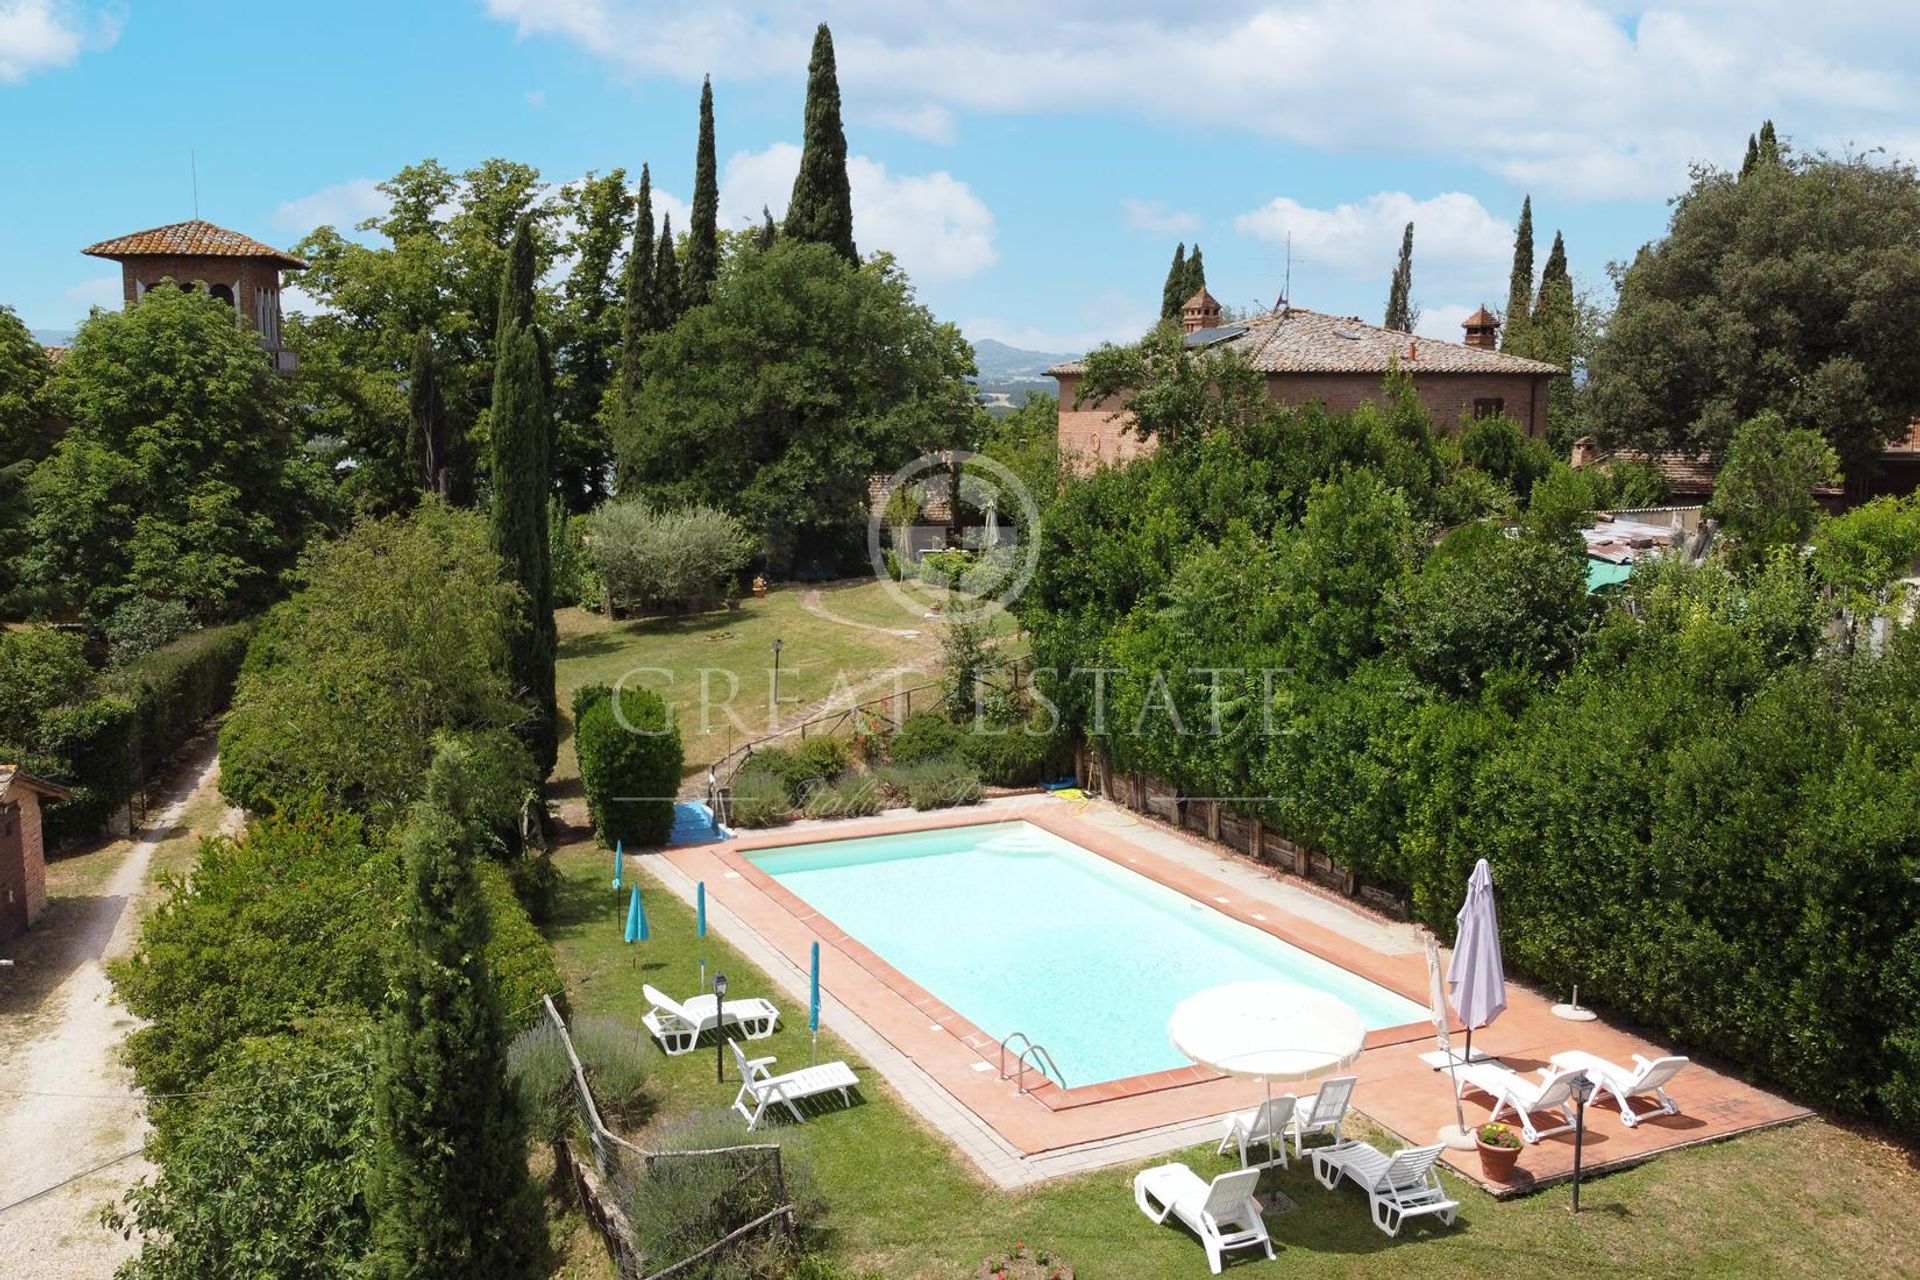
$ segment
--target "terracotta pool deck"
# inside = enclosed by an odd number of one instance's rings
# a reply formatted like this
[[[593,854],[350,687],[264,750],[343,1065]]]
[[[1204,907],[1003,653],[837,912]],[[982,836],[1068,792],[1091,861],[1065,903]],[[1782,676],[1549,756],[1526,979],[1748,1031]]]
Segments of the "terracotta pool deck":
[[[708,898],[804,974],[814,940],[822,946],[822,989],[836,1012],[856,1019],[928,1078],[904,1093],[925,1095],[928,1082],[988,1128],[1017,1162],[1067,1171],[1137,1158],[1148,1135],[1164,1134],[1163,1148],[1193,1144],[1203,1122],[1258,1102],[1261,1084],[1192,1067],[1064,1090],[1033,1075],[1026,1094],[999,1073],[999,1043],[767,876],[747,856],[757,851],[825,841],[1018,820],[1033,824],[1425,1006],[1428,970],[1418,950],[1391,955],[1316,920],[1277,904],[1274,894],[1242,891],[1227,873],[1248,860],[1156,825],[1132,834],[1112,821],[1125,810],[1035,797],[966,810],[913,813],[751,833],[722,844],[668,850],[664,858],[689,881],[705,881]],[[1627,1128],[1609,1103],[1589,1107],[1583,1163],[1592,1172],[1621,1167],[1670,1149],[1805,1118],[1809,1111],[1696,1062],[1671,1087],[1684,1113]],[[1354,1108],[1410,1143],[1424,1143],[1455,1118],[1448,1078],[1419,1059],[1434,1047],[1430,1022],[1372,1032],[1353,1071],[1359,1078]],[[1629,1064],[1634,1052],[1656,1056],[1663,1048],[1598,1022],[1570,1022],[1552,1015],[1547,999],[1510,982],[1508,1010],[1475,1036],[1475,1047],[1526,1073],[1544,1064],[1552,1053],[1577,1047]],[[1570,1133],[1526,1147],[1514,1185],[1483,1184],[1498,1193],[1521,1192],[1571,1175],[1574,1142]],[[1492,1102],[1470,1092],[1462,1103],[1469,1126],[1484,1121]],[[1452,1168],[1480,1182],[1476,1154],[1448,1153]],[[1147,846],[1177,839],[1204,856],[1171,857]]]

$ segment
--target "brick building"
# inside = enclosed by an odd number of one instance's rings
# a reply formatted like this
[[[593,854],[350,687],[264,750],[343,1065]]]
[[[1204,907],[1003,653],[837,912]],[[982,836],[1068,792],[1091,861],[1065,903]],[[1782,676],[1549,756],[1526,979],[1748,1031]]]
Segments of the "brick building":
[[[25,932],[46,906],[45,866],[40,802],[67,798],[68,790],[22,772],[14,765],[0,764],[0,943]]]
[[[306,262],[243,235],[198,219],[137,232],[99,242],[84,249],[83,254],[117,261],[122,265],[124,302],[130,306],[150,290],[166,284],[204,289],[236,310],[236,321],[251,325],[280,373],[291,374],[297,359],[281,345],[281,270],[304,270]]]
[[[1297,307],[1285,307],[1242,323],[1221,325],[1219,304],[1202,288],[1182,309],[1188,347],[1236,352],[1267,377],[1268,396],[1284,404],[1318,403],[1331,412],[1345,412],[1382,399],[1384,378],[1395,367],[1410,373],[1418,399],[1434,423],[1453,431],[1466,418],[1505,414],[1534,437],[1546,437],[1548,381],[1564,371],[1551,364],[1501,353],[1496,348],[1498,323],[1483,307],[1463,323],[1464,342],[1439,341]],[[1060,385],[1059,439],[1062,451],[1084,467],[1125,462],[1155,447],[1135,435],[1121,402],[1074,404],[1086,366],[1082,359],[1057,365],[1048,371]]]

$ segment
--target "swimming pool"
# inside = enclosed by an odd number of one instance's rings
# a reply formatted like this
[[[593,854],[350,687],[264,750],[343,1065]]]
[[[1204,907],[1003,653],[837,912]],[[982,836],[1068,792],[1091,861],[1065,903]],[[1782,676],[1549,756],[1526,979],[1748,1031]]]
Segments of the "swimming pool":
[[[747,856],[759,869],[996,1040],[1019,1030],[1045,1046],[1072,1087],[1191,1065],[1168,1040],[1166,1024],[1176,1004],[1198,991],[1230,981],[1284,979],[1327,991],[1354,1007],[1370,1030],[1421,1022],[1426,1008],[1028,822],[1011,821],[757,851]]]

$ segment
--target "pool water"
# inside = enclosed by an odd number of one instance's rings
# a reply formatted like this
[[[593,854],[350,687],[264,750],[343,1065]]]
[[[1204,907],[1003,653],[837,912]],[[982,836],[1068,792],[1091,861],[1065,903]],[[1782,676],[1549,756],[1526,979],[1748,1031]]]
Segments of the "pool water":
[[[900,835],[841,840],[749,854],[759,868],[996,1040],[1020,1030],[1047,1048],[1070,1087],[1190,1065],[1168,1038],[1166,1026],[1174,1007],[1191,994],[1229,981],[1290,980],[1326,991],[1354,1007],[1370,1030],[1424,1021],[1426,1008],[1027,822],[1011,821]]]

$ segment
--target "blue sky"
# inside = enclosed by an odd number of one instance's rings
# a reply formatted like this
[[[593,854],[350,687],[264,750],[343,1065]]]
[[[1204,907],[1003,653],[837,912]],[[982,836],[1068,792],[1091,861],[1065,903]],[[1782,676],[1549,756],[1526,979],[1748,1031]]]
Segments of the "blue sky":
[[[1533,193],[1539,259],[1560,227],[1578,278],[1604,290],[1606,265],[1659,233],[1691,161],[1734,164],[1762,116],[1801,145],[1920,155],[1920,5],[1879,0],[1815,7],[1775,0],[1692,0],[1659,8],[1569,0],[1348,0],[1176,7],[1154,0],[941,4],[640,3],[636,0],[427,0],[270,4],[188,0],[0,0],[0,297],[36,328],[71,328],[92,305],[118,303],[117,269],[77,253],[95,239],[193,216],[188,153],[197,152],[201,216],[281,245],[321,222],[350,223],[378,207],[374,183],[426,155],[457,169],[492,154],[532,162],[553,182],[648,160],[679,226],[690,189],[699,76],[714,74],[724,218],[732,223],[783,204],[797,157],[807,48],[815,21],[833,24],[845,106],[860,247],[895,250],[937,314],[981,336],[1057,351],[1136,334],[1151,318],[1175,241],[1202,242],[1212,291],[1230,305],[1267,306],[1278,295],[1291,231],[1297,304],[1378,320],[1402,224],[1416,222],[1414,289],[1426,332],[1449,337],[1476,303],[1503,304],[1513,225],[1523,193]]]

